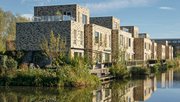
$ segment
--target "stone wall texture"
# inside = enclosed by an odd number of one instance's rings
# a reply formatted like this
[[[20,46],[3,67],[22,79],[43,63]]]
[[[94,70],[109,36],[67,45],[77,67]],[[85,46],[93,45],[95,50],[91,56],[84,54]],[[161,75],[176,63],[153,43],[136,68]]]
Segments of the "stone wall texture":
[[[84,45],[86,52],[87,50],[87,55],[89,56],[90,60],[93,60],[91,61],[96,62],[97,59],[96,58],[98,57],[97,54],[102,54],[100,55],[101,57],[101,62],[104,63],[105,63],[105,54],[109,54],[109,58],[110,60],[108,61],[111,61],[111,29],[110,29],[100,26],[93,24],[86,24],[85,27],[85,47]],[[99,32],[100,36],[99,34],[99,43],[95,43],[95,32]]]
[[[134,41],[134,48],[135,56],[135,60],[142,60],[147,61],[145,60],[151,59],[151,54],[152,48],[151,50],[152,44],[152,43],[150,39],[144,38],[135,38]]]
[[[73,33],[74,30],[76,30],[80,32],[83,32],[82,35],[83,37],[81,38],[84,38],[84,25],[83,24],[72,21],[54,21],[52,22],[37,22],[21,23],[17,23],[16,31],[17,29],[16,38],[16,46],[17,50],[34,51],[40,50],[40,46],[43,40],[46,38],[48,39],[52,30],[55,35],[59,34],[62,37],[60,38],[66,39],[66,46],[69,50],[71,48],[83,50],[84,48],[84,41],[82,44],[80,44],[82,40],[85,41],[79,37],[81,33],[77,33],[76,35],[77,39],[77,44],[74,45],[72,41],[74,40]]]
[[[157,44],[157,58],[161,60],[161,59],[165,59],[166,55],[165,57],[166,52],[166,48],[165,45],[159,44]]]
[[[114,17],[110,16],[111,17],[92,17],[91,16],[90,21],[91,24],[95,24],[111,29],[120,29],[120,20]]]
[[[154,42],[152,44],[152,59],[156,60],[157,58],[157,44],[158,43]]]

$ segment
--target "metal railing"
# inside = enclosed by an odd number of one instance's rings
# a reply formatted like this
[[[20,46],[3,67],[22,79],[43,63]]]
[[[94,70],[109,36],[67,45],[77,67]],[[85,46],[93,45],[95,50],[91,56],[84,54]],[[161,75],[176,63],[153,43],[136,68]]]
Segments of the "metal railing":
[[[33,19],[34,22],[38,22],[51,21],[64,21],[73,20],[74,22],[75,19],[73,17],[65,15],[60,15],[62,16],[34,16]]]

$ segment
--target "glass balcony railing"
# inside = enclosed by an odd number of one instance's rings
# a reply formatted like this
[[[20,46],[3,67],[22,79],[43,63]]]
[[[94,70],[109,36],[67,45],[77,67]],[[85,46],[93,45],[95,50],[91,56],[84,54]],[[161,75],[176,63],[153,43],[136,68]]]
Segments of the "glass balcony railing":
[[[34,22],[38,22],[51,21],[66,21],[73,20],[74,22],[75,19],[73,17],[65,15],[60,15],[62,16],[34,16]]]

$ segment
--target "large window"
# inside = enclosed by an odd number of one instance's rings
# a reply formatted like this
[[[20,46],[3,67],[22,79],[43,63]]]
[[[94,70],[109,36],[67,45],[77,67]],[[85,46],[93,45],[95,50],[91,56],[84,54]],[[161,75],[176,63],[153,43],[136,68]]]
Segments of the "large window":
[[[123,35],[120,35],[120,45],[123,45]]]
[[[109,47],[111,47],[111,35],[109,35]]]
[[[77,30],[74,30],[74,39],[73,44],[77,44]]]
[[[87,24],[87,16],[83,14],[82,15],[82,22],[83,24]]]
[[[107,46],[107,34],[105,34],[105,42],[104,43],[106,48]]]
[[[84,39],[83,31],[81,31],[80,34],[80,42],[81,40],[80,44],[83,45]]]
[[[71,16],[72,16],[72,12],[70,11],[66,11],[68,12],[64,12],[64,15]]]
[[[95,43],[99,43],[99,32],[95,32]]]
[[[131,47],[131,39],[129,37],[129,47]]]
[[[100,46],[102,46],[102,33],[100,33]]]
[[[109,54],[107,52],[105,55],[105,62],[109,62],[110,60]]]

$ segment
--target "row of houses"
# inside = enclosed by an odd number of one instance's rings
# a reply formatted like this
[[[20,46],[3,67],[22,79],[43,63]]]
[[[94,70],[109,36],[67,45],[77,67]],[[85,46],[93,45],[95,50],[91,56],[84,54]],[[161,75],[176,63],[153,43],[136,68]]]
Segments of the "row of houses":
[[[18,23],[16,25],[16,50],[32,51],[37,51],[41,50],[40,45],[44,38],[50,38],[50,33],[53,31],[55,35],[60,34],[61,38],[65,38],[67,52],[70,53],[71,57],[78,56],[82,56],[87,55],[90,60],[94,64],[93,68],[103,68],[107,63],[111,63],[116,61],[118,56],[121,54],[121,59],[124,59],[126,61],[146,61],[152,59],[156,60],[158,59],[162,60],[163,59],[169,59],[169,60],[173,59],[173,47],[169,45],[167,41],[161,42],[161,43],[154,41],[156,40],[151,40],[150,36],[146,33],[140,33],[138,27],[134,26],[121,26],[119,19],[112,16],[100,17],[90,17],[90,13],[89,9],[80,6],[76,4],[69,5],[45,6],[40,6],[34,7],[34,19],[32,22]]]

